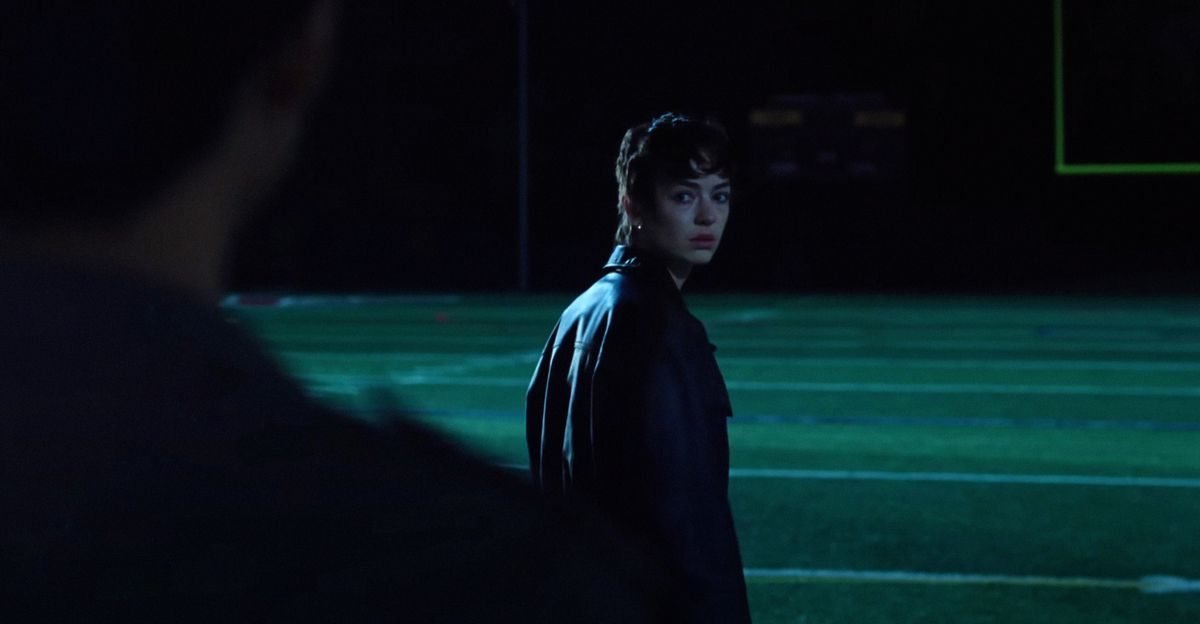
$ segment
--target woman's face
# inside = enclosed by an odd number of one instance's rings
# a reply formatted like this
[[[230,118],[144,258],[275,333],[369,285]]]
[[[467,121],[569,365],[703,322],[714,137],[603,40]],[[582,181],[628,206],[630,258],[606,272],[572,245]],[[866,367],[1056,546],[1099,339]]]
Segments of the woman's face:
[[[656,184],[655,192],[656,209],[641,219],[642,229],[636,232],[636,245],[661,256],[670,263],[684,269],[709,263],[718,248],[729,214],[731,193],[729,178],[717,174],[709,174],[701,177]]]

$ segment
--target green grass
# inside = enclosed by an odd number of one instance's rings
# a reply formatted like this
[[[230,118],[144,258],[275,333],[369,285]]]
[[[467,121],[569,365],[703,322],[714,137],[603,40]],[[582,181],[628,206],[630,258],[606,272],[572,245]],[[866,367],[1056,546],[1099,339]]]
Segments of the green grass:
[[[1011,475],[1050,475],[1200,479],[1200,299],[956,298],[728,296],[690,298],[693,311],[706,323],[730,388],[736,416],[730,423],[731,461],[735,468]],[[1128,581],[1161,574],[1200,580],[1200,492],[1198,488],[840,479],[734,477],[731,496],[747,568],[873,571]],[[306,298],[289,307],[227,309],[228,315],[261,336],[284,364],[320,399],[364,415],[373,407],[369,388],[388,388],[423,419],[498,463],[523,464],[526,460],[521,417],[525,385],[551,325],[568,297],[482,297],[398,298],[347,305],[338,299]],[[896,622],[1081,622],[1200,622],[1200,592],[1149,594],[1125,587],[1062,587],[1044,581],[967,584],[927,578],[832,580],[800,576],[769,581],[753,576],[748,583],[756,623]]]

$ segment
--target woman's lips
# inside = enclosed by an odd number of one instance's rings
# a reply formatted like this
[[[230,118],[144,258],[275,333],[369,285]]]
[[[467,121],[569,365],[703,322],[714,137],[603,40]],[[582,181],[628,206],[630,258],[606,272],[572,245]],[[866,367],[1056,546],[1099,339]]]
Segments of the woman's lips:
[[[691,237],[689,240],[694,248],[710,249],[716,246],[716,238],[711,235],[704,234]]]

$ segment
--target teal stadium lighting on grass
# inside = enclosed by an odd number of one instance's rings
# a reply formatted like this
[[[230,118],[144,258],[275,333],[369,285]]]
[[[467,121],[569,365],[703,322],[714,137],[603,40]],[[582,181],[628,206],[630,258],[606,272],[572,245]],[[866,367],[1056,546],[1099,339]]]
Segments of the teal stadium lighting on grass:
[[[1125,175],[1196,174],[1200,173],[1200,162],[1121,163],[1068,163],[1065,156],[1064,101],[1063,15],[1063,0],[1053,0],[1054,58],[1055,172],[1060,175]]]

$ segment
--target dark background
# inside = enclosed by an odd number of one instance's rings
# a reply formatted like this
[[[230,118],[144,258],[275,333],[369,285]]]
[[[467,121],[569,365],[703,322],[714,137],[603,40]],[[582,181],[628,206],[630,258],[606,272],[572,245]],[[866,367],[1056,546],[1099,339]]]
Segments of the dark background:
[[[717,260],[689,283],[695,290],[829,292],[1086,292],[1147,293],[1200,292],[1196,210],[1200,176],[1056,176],[1053,171],[1052,2],[869,1],[660,3],[651,1],[531,2],[530,183],[532,286],[535,291],[576,291],[590,282],[609,251],[616,217],[612,163],[623,129],[666,110],[713,115],[726,124],[745,164],[757,162],[750,114],[782,95],[872,96],[905,113],[903,156],[898,176],[771,178],[751,164],[739,169],[731,224]],[[339,58],[295,168],[275,200],[249,229],[239,254],[234,290],[381,291],[506,291],[518,288],[516,15],[510,2],[450,0],[438,3],[346,2]],[[1065,1],[1070,161],[1199,159],[1196,2]],[[1131,10],[1142,15],[1138,28],[1124,28]]]

